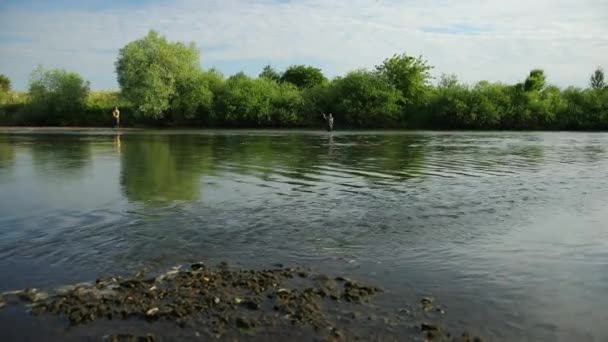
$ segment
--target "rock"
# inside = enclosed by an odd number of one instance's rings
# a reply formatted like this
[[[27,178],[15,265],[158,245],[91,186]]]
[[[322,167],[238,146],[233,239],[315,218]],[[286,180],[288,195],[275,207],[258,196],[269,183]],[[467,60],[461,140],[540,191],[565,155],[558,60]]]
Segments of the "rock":
[[[423,297],[420,302],[421,302],[421,304],[426,306],[427,305],[432,305],[434,301],[434,298],[429,296],[425,297]]]
[[[255,323],[253,320],[249,320],[245,318],[241,317],[237,317],[235,322],[238,328],[247,329],[254,327],[255,327],[256,324]]]
[[[114,280],[99,279],[96,283],[65,287],[48,298],[40,291],[33,289],[17,292],[14,296],[17,304],[21,297],[31,300],[45,300],[35,304],[32,313],[45,313],[66,316],[72,325],[85,324],[98,319],[154,319],[161,318],[181,326],[194,323],[193,319],[202,315],[209,318],[197,322],[197,329],[204,329],[205,333],[226,335],[233,333],[229,329],[249,329],[254,327],[288,323],[312,328],[317,332],[322,330],[327,334],[332,334],[322,328],[332,324],[329,315],[335,315],[337,310],[327,306],[338,306],[346,295],[355,301],[348,305],[350,312],[357,303],[378,291],[375,287],[344,279],[342,283],[336,283],[334,277],[320,276],[315,279],[309,275],[310,270],[299,268],[264,270],[229,270],[225,264],[222,270],[201,264],[191,264],[186,270],[173,269],[163,275],[163,282],[154,283],[154,279],[122,278]],[[342,340],[340,331],[333,340]],[[144,341],[142,336],[134,336],[136,340]],[[11,297],[2,296],[2,301],[8,301]],[[331,297],[336,301],[322,300]]]
[[[155,335],[151,334],[147,334],[144,341],[147,342],[156,342],[156,338]]]
[[[471,337],[471,335],[467,332],[463,332],[465,333],[462,333],[461,337],[452,339],[455,342],[483,342],[483,340],[481,338],[477,337]]]
[[[28,288],[19,294],[19,297],[23,300],[28,301],[32,303],[34,303],[46,300],[49,296],[47,293],[38,291],[37,289],[33,288]]]
[[[428,323],[424,323],[423,321],[420,326],[421,331],[425,332],[426,331],[440,331],[440,328],[436,325]]]
[[[118,335],[104,336],[104,340],[108,340],[112,342],[156,342],[156,337],[152,334],[148,334],[144,336],[138,336],[131,334],[116,334]]]
[[[433,308],[434,298],[429,296],[425,297],[423,297],[420,302],[423,309],[423,310],[428,311],[432,309]]]
[[[150,309],[146,312],[146,316],[148,317],[152,317],[156,315],[159,311],[159,309],[158,307],[154,307]]]
[[[398,312],[400,315],[409,315],[407,316],[411,315],[411,311],[409,309],[403,308],[401,309],[399,309]]]
[[[205,268],[205,264],[202,262],[198,262],[190,265],[190,266],[193,271],[197,271],[201,270]]]
[[[244,303],[245,307],[246,307],[250,310],[256,310],[260,309],[260,305],[257,303],[251,300],[249,300]]]

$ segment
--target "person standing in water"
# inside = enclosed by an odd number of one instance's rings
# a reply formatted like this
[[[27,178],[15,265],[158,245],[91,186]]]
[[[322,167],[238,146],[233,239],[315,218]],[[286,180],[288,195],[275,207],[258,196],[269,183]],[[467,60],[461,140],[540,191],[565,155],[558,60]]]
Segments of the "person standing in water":
[[[327,129],[328,131],[332,131],[333,129],[334,119],[332,115],[332,113],[328,113],[330,114],[326,116],[324,112],[323,115],[322,113],[323,117],[326,120],[327,124]]]
[[[116,128],[119,128],[120,120],[120,113],[117,106],[115,106],[112,113],[114,118],[115,118],[116,122]]]

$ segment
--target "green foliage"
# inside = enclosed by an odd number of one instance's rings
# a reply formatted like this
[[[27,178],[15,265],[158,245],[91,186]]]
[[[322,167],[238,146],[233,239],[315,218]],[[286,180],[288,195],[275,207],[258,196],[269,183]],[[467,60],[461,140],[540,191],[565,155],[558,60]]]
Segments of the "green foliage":
[[[11,83],[10,79],[6,76],[2,74],[0,74],[0,94],[7,93],[11,90]]]
[[[266,78],[270,80],[272,80],[276,82],[279,82],[281,78],[281,74],[274,69],[271,65],[266,65],[263,70],[259,75],[258,77],[261,78]]]
[[[453,127],[456,128],[467,128],[471,123],[469,103],[470,91],[465,85],[460,84],[454,76],[442,76],[439,83],[438,87],[432,92],[427,109],[429,112],[430,125],[443,128]]]
[[[4,75],[0,73],[0,105],[4,105],[7,101],[8,96],[10,91],[10,79]]]
[[[605,77],[603,69],[599,66],[592,75],[591,75],[589,84],[592,89],[598,90],[602,90],[606,88],[607,86],[605,81]]]
[[[563,90],[547,83],[544,70],[533,69],[523,82],[512,85],[483,81],[469,85],[459,82],[455,75],[443,74],[435,85],[431,85],[430,66],[425,60],[402,54],[390,57],[372,71],[356,70],[328,82],[319,68],[295,64],[281,74],[268,64],[256,79],[241,73],[226,78],[216,70],[202,70],[199,64],[199,53],[195,46],[167,40],[151,30],[146,36],[121,48],[116,65],[121,92],[89,92],[89,85],[77,74],[61,70],[36,69],[32,74],[28,95],[10,91],[10,80],[0,74],[0,125],[81,125],[112,126],[111,110],[115,105],[121,109],[121,124],[132,125],[230,126],[235,127],[323,127],[322,113],[333,113],[337,127],[463,129],[562,129],[585,130],[608,129],[608,95],[603,71],[600,67],[591,75],[588,89],[568,88]]]
[[[133,120],[132,113],[131,104],[123,98],[121,93],[117,91],[93,91],[95,92],[90,92],[86,99],[84,112],[82,116],[82,125],[105,126],[113,126],[115,123],[114,119],[111,113],[115,106],[120,109],[121,117],[121,125],[126,126],[132,124]]]
[[[180,42],[171,43],[154,31],[150,31],[146,37],[129,43],[119,51],[119,56],[116,62],[116,71],[123,96],[133,104],[137,113],[157,119],[163,118],[173,105],[176,98],[182,96],[189,98],[194,101],[206,101],[205,97],[191,94],[201,88],[200,78],[197,74],[201,72],[199,61],[199,51],[192,43],[188,46]],[[180,106],[186,110],[186,116],[191,115],[193,110],[201,103],[186,104],[182,101],[176,106]]]
[[[388,82],[384,75],[363,70],[359,70],[348,73],[345,77],[335,79],[331,85],[333,96],[332,112],[336,115],[336,120],[343,120],[345,125],[360,127],[387,127],[397,122],[402,109],[403,97],[400,91]]]
[[[320,85],[327,81],[321,70],[321,69],[310,66],[298,65],[294,65],[287,68],[287,70],[283,74],[280,79],[283,82],[287,82],[292,84],[300,88],[309,88]]]
[[[543,70],[539,69],[533,69],[530,73],[526,79],[524,85],[524,91],[528,92],[535,91],[541,91],[545,87],[546,83],[546,78]]]
[[[402,93],[405,103],[409,105],[423,103],[430,87],[430,70],[432,69],[422,57],[415,58],[402,53],[401,55],[395,55],[387,59],[380,65],[376,66],[376,70],[388,80],[388,82]]]
[[[300,114],[304,100],[301,93],[296,87],[290,84],[281,84],[266,78],[253,79],[241,72],[228,79],[218,94],[214,107],[217,119],[219,123],[231,126],[264,126],[295,125],[301,123]]]
[[[39,66],[31,75],[29,87],[29,112],[38,123],[45,124],[72,124],[78,122],[78,116],[83,110],[85,106],[85,101],[89,92],[89,82],[84,80],[79,74],[60,69],[54,69],[46,70]]]

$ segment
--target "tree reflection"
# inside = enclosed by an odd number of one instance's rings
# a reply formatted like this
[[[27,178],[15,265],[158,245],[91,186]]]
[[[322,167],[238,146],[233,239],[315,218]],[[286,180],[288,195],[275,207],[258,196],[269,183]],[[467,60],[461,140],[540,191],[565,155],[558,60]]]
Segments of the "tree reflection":
[[[202,188],[201,177],[208,175],[217,175],[224,181],[238,181],[238,175],[256,177],[259,183],[274,181],[287,183],[294,182],[306,186],[326,182],[339,181],[339,177],[353,177],[369,181],[386,181],[388,177],[394,181],[405,180],[416,175],[408,174],[409,168],[420,168],[423,163],[422,137],[412,135],[354,135],[330,136],[315,134],[280,134],[149,135],[145,136],[123,135],[121,141],[121,182],[124,193],[132,201],[163,203],[174,201],[200,201]]]
[[[10,138],[6,138],[0,137],[0,169],[9,168],[13,167],[15,162],[16,156],[16,151],[13,143]]]
[[[164,203],[172,201],[191,201],[198,200],[201,195],[201,175],[210,170],[210,159],[212,151],[210,140],[200,136],[188,135],[152,135],[150,136],[123,136],[121,140],[121,183],[123,191],[129,200],[156,203]]]
[[[38,136],[28,145],[29,147],[36,172],[43,174],[48,177],[54,177],[59,173],[65,173],[70,177],[81,176],[84,169],[90,165],[92,158],[91,141],[85,136],[57,135],[48,135],[44,136]]]

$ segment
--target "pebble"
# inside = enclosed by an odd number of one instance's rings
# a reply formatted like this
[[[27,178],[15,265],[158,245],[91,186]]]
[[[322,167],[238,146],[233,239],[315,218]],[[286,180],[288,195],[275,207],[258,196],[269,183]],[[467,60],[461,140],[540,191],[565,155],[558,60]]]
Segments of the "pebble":
[[[159,309],[158,307],[155,307],[150,309],[146,312],[146,316],[150,317],[154,316],[158,313]]]
[[[440,330],[438,326],[433,324],[423,322],[420,326],[421,331],[438,331]]]
[[[120,319],[131,318],[150,319],[160,317],[181,326],[194,324],[195,318],[202,313],[211,315],[212,319],[204,320],[195,335],[211,337],[215,334],[228,335],[232,330],[287,323],[325,329],[331,321],[332,309],[342,309],[339,303],[348,302],[348,311],[338,311],[342,320],[367,320],[392,326],[392,320],[376,311],[353,312],[355,305],[365,302],[381,289],[343,277],[330,277],[299,268],[286,268],[260,271],[248,270],[231,271],[225,263],[219,271],[212,266],[205,266],[191,265],[191,269],[200,268],[196,271],[173,269],[165,274],[175,275],[162,283],[154,283],[155,278],[143,279],[122,279],[117,283],[102,281],[90,285],[63,287],[61,295],[56,294],[51,297],[35,289],[14,292],[23,300],[37,300],[42,302],[31,305],[42,313],[58,314],[68,316],[72,324],[85,324],[98,319]],[[412,321],[416,328],[427,336],[441,336],[443,330],[439,325]],[[405,318],[397,315],[413,315],[414,309],[409,307],[388,314],[402,325]],[[444,312],[438,307],[433,307],[434,297],[423,297],[420,302],[423,306],[428,306],[435,312]],[[325,337],[342,340],[344,331],[330,330]],[[10,297],[0,296],[0,308],[6,304]],[[139,340],[147,337],[138,335]],[[246,331],[247,335],[255,331]]]

